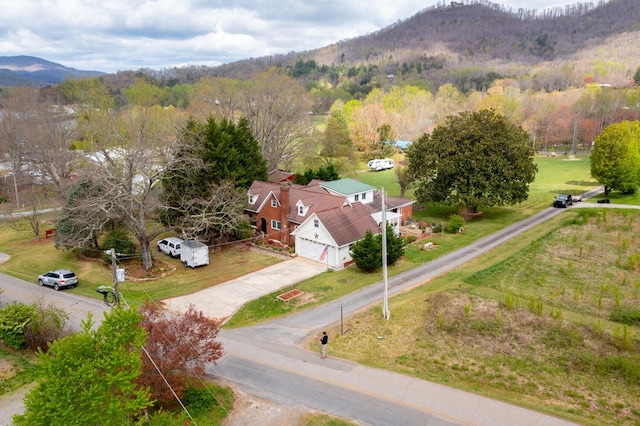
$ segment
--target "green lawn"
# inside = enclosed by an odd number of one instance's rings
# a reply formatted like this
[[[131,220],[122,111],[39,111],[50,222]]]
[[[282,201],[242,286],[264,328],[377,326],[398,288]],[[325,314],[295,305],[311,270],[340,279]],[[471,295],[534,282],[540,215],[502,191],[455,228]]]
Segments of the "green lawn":
[[[197,268],[185,268],[180,261],[159,253],[154,249],[153,253],[158,269],[168,274],[162,278],[136,281],[128,280],[120,284],[119,288],[127,302],[133,304],[143,303],[148,297],[156,300],[188,294],[224,282],[277,263],[283,260],[259,250],[248,250],[242,245],[228,245],[210,254],[210,265]],[[109,264],[97,259],[80,258],[76,252],[57,250],[52,239],[35,240],[26,219],[0,222],[0,252],[9,254],[12,259],[0,266],[0,272],[37,284],[37,275],[52,269],[67,268],[74,270],[79,277],[79,285],[72,289],[63,290],[94,298],[103,297],[95,291],[100,285],[112,285],[113,281]],[[131,264],[125,262],[118,265],[127,271]]]

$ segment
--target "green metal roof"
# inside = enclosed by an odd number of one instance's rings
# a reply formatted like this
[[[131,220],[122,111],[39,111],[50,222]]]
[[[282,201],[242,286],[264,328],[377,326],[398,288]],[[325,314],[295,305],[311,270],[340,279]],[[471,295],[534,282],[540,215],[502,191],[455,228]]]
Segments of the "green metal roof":
[[[376,190],[376,188],[372,186],[368,185],[356,180],[349,178],[344,178],[339,180],[321,183],[320,186],[337,193],[347,196],[358,193],[366,192],[367,191]]]

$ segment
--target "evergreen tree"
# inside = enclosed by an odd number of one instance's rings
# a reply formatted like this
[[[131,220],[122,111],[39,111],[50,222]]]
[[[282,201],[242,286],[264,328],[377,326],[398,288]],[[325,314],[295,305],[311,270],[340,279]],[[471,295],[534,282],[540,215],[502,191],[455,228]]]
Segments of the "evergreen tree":
[[[386,237],[387,243],[387,265],[394,265],[404,254],[404,241],[401,235],[395,233],[393,227],[387,223]],[[383,235],[379,234],[380,241],[382,241],[382,236]]]
[[[352,244],[350,250],[351,256],[357,267],[365,272],[373,272],[382,266],[382,252],[381,239],[375,238],[371,230],[367,230],[365,234],[364,238]]]
[[[339,173],[336,168],[333,164],[328,164],[327,166],[316,169],[307,169],[301,176],[300,174],[296,175],[293,182],[302,185],[306,185],[313,180],[316,179],[329,182],[340,179]]]
[[[354,152],[352,148],[353,144],[351,139],[347,121],[343,110],[339,109],[334,109],[326,123],[326,127],[321,140],[321,147],[320,156],[324,158],[327,164],[332,164],[336,158],[346,159],[350,161],[354,159]]]
[[[191,120],[186,126],[182,134],[181,148],[165,172],[162,183],[163,191],[161,198],[165,206],[160,215],[162,223],[203,241],[232,237],[243,229],[243,209],[245,201],[245,189],[249,188],[254,180],[268,180],[268,175],[265,162],[260,153],[260,149],[246,120],[242,119],[236,124],[228,120],[217,121],[211,117],[205,124]]]
[[[373,272],[382,266],[382,232],[374,236],[371,230],[367,230],[363,239],[356,242],[351,245],[351,256],[358,268],[366,272]],[[401,236],[395,234],[392,226],[387,224],[386,236],[387,246],[387,265],[394,265],[404,253],[404,242]]]
[[[79,248],[99,248],[98,241],[105,228],[110,222],[110,217],[115,216],[113,211],[106,211],[103,204],[95,201],[97,195],[102,193],[104,188],[101,182],[88,176],[83,176],[74,183],[69,192],[65,204],[61,210],[56,226],[54,237],[56,248],[74,249]]]

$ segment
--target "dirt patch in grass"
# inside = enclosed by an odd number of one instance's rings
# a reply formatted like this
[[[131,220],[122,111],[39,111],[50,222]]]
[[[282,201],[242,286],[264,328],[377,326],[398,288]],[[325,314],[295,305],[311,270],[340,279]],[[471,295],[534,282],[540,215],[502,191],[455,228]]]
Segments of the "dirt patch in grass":
[[[17,373],[15,368],[13,364],[7,360],[1,359],[0,360],[0,381],[4,381],[16,376]]]

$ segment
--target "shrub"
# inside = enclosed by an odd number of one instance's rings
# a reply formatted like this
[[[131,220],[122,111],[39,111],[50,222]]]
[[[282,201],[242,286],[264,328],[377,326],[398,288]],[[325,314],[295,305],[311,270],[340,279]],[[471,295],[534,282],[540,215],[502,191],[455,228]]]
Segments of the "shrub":
[[[36,350],[41,347],[45,351],[49,343],[61,337],[67,336],[66,324],[69,318],[68,313],[61,309],[51,304],[47,305],[40,303],[34,303],[34,310],[29,324],[25,332],[26,345],[27,349]]]
[[[52,305],[46,305],[39,303],[28,305],[16,302],[9,305],[0,311],[0,338],[9,346],[18,350],[27,348],[33,350],[40,348],[46,351],[46,345],[65,334],[65,329],[68,313]]]
[[[447,221],[446,226],[446,232],[451,233],[458,233],[463,227],[465,223],[464,219],[461,215],[457,214],[452,214]]]
[[[210,410],[214,405],[216,403],[214,394],[211,390],[205,387],[190,387],[185,390],[182,400],[185,405],[189,408],[193,415],[199,415],[199,414]]]
[[[628,325],[640,324],[640,309],[626,305],[619,305],[614,308],[611,312],[609,320]]]
[[[7,345],[15,349],[20,350],[26,348],[26,341],[25,332],[35,312],[35,307],[21,303],[16,302],[10,304],[0,311],[0,339],[4,341]]]
[[[404,244],[405,246],[410,244],[416,241],[417,237],[413,235],[409,235],[409,236],[404,237]]]
[[[102,246],[106,249],[114,249],[119,256],[121,254],[128,255],[136,253],[136,244],[131,239],[127,231],[121,227],[117,227],[107,233],[103,241]],[[110,261],[110,255],[104,254],[105,261]]]

